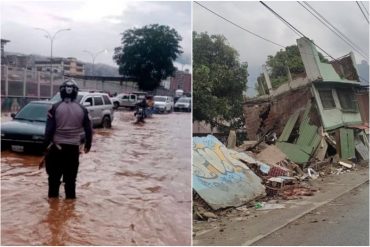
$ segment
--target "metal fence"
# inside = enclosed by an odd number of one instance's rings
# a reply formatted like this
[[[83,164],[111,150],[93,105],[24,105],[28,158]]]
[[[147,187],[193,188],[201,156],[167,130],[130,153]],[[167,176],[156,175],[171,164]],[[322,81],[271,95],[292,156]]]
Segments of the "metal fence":
[[[35,100],[44,100],[49,99],[59,91],[59,87],[61,84],[67,77],[61,73],[53,72],[53,91],[50,90],[51,84],[51,76],[50,72],[44,72],[33,69],[29,69],[12,67],[1,65],[1,108],[2,112],[15,112],[29,102]],[[79,86],[80,90],[88,90],[103,91],[112,94],[125,92],[138,91],[137,83],[132,81],[124,81],[119,78],[109,77],[96,77],[92,78],[86,77],[77,77],[75,78],[72,76]],[[173,92],[163,88],[159,88],[149,93],[155,95],[160,95],[173,96]]]

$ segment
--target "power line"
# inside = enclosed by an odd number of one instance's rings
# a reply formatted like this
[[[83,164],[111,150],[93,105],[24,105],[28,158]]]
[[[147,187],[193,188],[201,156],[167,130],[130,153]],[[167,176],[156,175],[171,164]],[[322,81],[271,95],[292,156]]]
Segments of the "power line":
[[[280,47],[285,48],[285,46],[279,44],[272,41],[257,34],[253,32],[248,30],[241,26],[231,21],[217,13],[211,10],[205,6],[196,1],[193,2],[197,4],[200,6],[210,12],[222,19],[241,29],[255,36],[264,40]]]
[[[277,16],[285,23],[291,27],[299,33],[304,37],[308,39],[308,37],[306,36],[291,24],[282,17],[277,13],[269,7],[266,4],[261,1],[259,2],[262,4]],[[309,39],[314,45],[330,57],[335,61],[339,62],[338,59],[336,59],[323,49],[313,42],[313,41]],[[367,80],[358,75],[360,79],[361,79],[369,83]]]
[[[276,12],[273,10],[267,5],[263,2],[261,1],[259,2],[263,5],[275,15],[281,20],[285,23],[290,27],[297,31],[301,36],[306,38],[308,39],[310,39],[306,36],[300,31],[287,21]],[[334,60],[337,60],[332,56],[319,46],[316,44],[311,40],[310,40],[314,45],[330,57]]]
[[[369,17],[369,13],[367,9],[363,3],[362,0],[360,3],[363,8]]]
[[[358,2],[357,0],[356,2],[363,15],[367,22],[368,24],[369,22],[369,21],[367,17],[366,16],[366,15],[362,9],[359,3]]]
[[[261,1],[260,2],[260,3],[276,16],[292,30],[299,36],[305,37],[306,36],[302,33],[296,28],[287,21],[276,12],[269,7],[268,5]]]
[[[366,60],[369,58],[365,55],[366,53],[353,42],[344,34],[333,25],[318,12],[310,5],[306,2],[304,2],[311,10],[310,11],[307,7],[302,4],[303,3],[298,2],[298,4],[299,4],[304,8],[312,15],[317,19],[324,25],[341,39],[345,42],[353,49],[362,56]],[[315,14],[311,12],[312,9],[313,12],[314,10]]]

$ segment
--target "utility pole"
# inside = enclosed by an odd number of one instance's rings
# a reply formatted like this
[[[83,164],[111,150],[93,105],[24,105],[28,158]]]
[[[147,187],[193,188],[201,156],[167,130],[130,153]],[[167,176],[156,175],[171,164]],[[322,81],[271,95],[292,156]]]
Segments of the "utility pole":
[[[42,31],[46,33],[45,37],[49,39],[50,41],[50,99],[53,95],[53,43],[56,36],[59,32],[65,31],[69,31],[71,30],[70,28],[64,29],[60,29],[55,32],[53,36],[45,29],[41,28],[36,28],[34,29]]]
[[[83,52],[85,52],[89,54],[92,58],[92,76],[96,75],[94,74],[95,70],[94,71],[95,61],[96,57],[100,54],[104,52],[105,53],[107,53],[107,49],[105,49],[100,51],[99,51],[95,53],[92,52],[87,50],[83,50]]]

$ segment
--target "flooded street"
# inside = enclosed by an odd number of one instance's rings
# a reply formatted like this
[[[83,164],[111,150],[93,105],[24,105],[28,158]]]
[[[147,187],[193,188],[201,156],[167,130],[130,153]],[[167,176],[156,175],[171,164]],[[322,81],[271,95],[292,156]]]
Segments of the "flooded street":
[[[95,129],[92,148],[89,154],[81,154],[79,171],[77,179],[77,200],[65,200],[63,184],[61,187],[59,199],[49,201],[47,197],[47,176],[45,169],[37,170],[41,156],[24,155],[6,151],[1,152],[1,245],[191,245],[191,113],[176,113],[156,115],[146,121],[145,126],[134,125],[133,112],[116,111],[112,129]]]

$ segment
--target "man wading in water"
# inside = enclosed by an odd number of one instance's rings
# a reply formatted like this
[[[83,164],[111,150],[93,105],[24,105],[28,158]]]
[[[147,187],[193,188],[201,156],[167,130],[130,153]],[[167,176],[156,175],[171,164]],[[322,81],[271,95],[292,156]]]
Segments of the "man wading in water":
[[[59,198],[59,190],[62,176],[64,184],[66,199],[76,199],[75,187],[79,164],[79,146],[81,143],[81,138],[84,134],[85,143],[84,152],[87,153],[90,151],[92,140],[92,128],[87,109],[75,101],[78,93],[78,88],[75,80],[66,80],[60,87],[60,94],[62,101],[54,104],[48,113],[45,134],[45,138],[49,148],[45,158],[45,165],[48,176],[48,186],[49,184],[48,195],[49,198]]]

